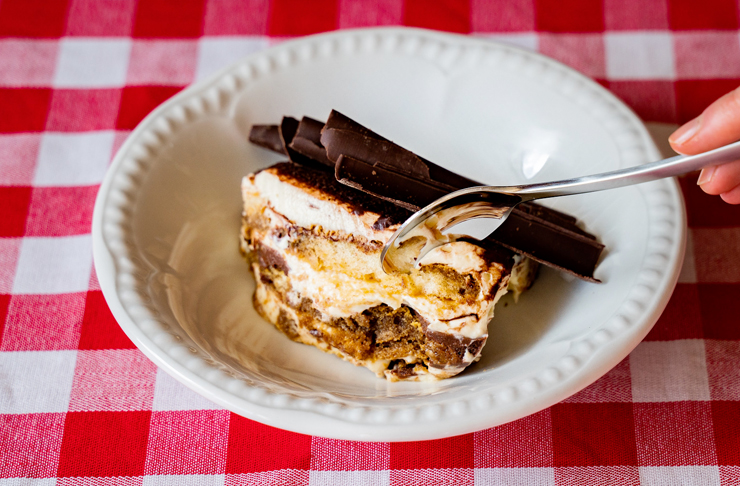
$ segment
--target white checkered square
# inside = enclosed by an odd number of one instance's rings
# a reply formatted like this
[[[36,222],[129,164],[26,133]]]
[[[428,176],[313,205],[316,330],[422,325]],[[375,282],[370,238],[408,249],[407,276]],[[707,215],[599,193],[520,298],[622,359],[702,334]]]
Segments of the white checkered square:
[[[553,468],[484,468],[475,470],[475,485],[493,485],[522,486],[555,486],[554,472]]]
[[[252,486],[275,485],[286,485],[297,486],[308,485],[309,477],[309,472],[304,470],[296,469],[283,469],[281,470],[251,473],[226,474],[226,486]]]
[[[82,133],[45,133],[42,138],[40,146],[34,182],[35,186],[75,186],[99,184],[103,179],[110,161],[115,138],[115,131],[98,131]]]
[[[716,466],[693,466],[659,467],[639,467],[640,481],[642,486],[675,486],[682,485],[721,486],[719,468]]]
[[[126,38],[87,38],[67,37],[60,41],[60,50],[54,80],[54,86],[61,88],[103,88],[120,87],[125,84],[131,48],[131,40]]]
[[[676,77],[675,59],[671,34],[664,32],[651,32],[609,32],[604,35],[607,77],[611,80],[637,80],[644,79],[657,80],[661,79],[672,80]]]
[[[224,408],[217,405],[186,387],[161,369],[157,369],[153,403],[152,408],[153,411],[173,411],[196,410],[220,410]]]
[[[706,364],[706,356],[703,340],[678,340],[674,341],[647,341],[640,344],[630,355],[630,361],[633,401],[638,402],[662,402],[696,400],[709,400],[710,396]]]
[[[89,234],[64,237],[25,237],[22,241],[13,287],[13,293],[20,294],[47,294],[68,293],[86,291],[88,287],[92,265],[92,240]]]
[[[488,34],[480,35],[480,37],[505,44],[512,45],[525,48],[533,51],[537,51],[539,46],[539,39],[536,33],[508,33],[504,34]]]
[[[198,52],[195,78],[198,80],[202,79],[235,62],[241,58],[252,53],[259,51],[268,47],[268,39],[261,37],[206,37],[201,39],[198,45]]]
[[[390,475],[389,471],[316,471],[311,470],[309,478],[309,486],[333,486],[345,484],[355,486],[390,486]]]
[[[225,475],[220,474],[218,475],[158,475],[144,476],[142,486],[221,486],[225,484]]]
[[[73,379],[77,351],[69,350],[64,351],[36,351],[4,352],[0,353],[0,377],[2,377],[2,393],[0,393],[0,414],[19,414],[67,412]]]

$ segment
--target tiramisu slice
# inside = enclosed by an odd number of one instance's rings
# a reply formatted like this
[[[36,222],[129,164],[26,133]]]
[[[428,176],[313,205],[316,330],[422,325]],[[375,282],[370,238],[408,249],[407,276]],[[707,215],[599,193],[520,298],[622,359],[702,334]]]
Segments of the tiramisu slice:
[[[243,178],[242,186],[244,208],[242,233],[242,248],[258,281],[253,303],[258,311],[291,339],[314,346],[362,366],[391,381],[437,379],[454,376],[478,359],[487,337],[487,329],[495,304],[514,281],[518,292],[531,285],[537,264],[492,242],[479,246],[461,241],[436,249],[422,260],[420,268],[409,274],[385,274],[380,265],[381,248],[395,230],[411,213],[407,210],[338,183],[332,172],[284,162]]]

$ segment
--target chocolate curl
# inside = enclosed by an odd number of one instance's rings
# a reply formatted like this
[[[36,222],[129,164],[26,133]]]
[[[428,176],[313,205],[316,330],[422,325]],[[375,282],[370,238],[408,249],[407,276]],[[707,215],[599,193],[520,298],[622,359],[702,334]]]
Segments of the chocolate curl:
[[[276,125],[252,125],[249,136],[249,141],[257,145],[272,151],[286,155],[287,155],[287,151],[285,150],[278,126]]]
[[[318,162],[329,167],[334,167],[334,163],[327,156],[325,148],[321,144],[320,137],[324,123],[308,117],[303,117],[297,127],[297,130],[290,143],[289,148],[303,156]]]

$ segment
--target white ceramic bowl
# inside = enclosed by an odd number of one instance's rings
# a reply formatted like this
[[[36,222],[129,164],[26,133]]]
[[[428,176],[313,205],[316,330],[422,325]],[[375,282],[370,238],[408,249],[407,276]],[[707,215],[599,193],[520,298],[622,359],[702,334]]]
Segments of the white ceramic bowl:
[[[95,263],[103,293],[122,328],[148,357],[187,386],[236,413],[284,429],[332,438],[393,441],[431,439],[469,432],[501,424],[548,407],[587,386],[625,357],[649,331],[664,307],[675,284],[684,252],[685,214],[676,182],[667,180],[600,193],[552,200],[550,204],[578,216],[608,247],[596,275],[605,283],[592,285],[544,268],[534,287],[515,305],[510,300],[499,303],[482,360],[455,378],[435,383],[387,383],[368,372],[310,347],[291,342],[257,315],[250,303],[254,285],[238,249],[241,204],[240,177],[280,159],[246,141],[252,123],[277,123],[284,114],[325,118],[333,107],[417,153],[470,177],[494,184],[509,184],[575,176],[630,166],[660,157],[640,120],[611,94],[587,78],[542,55],[478,39],[412,29],[390,28],[338,32],[289,41],[247,58],[207,80],[191,86],[156,109],[134,131],[118,153],[97,197],[93,225]]]

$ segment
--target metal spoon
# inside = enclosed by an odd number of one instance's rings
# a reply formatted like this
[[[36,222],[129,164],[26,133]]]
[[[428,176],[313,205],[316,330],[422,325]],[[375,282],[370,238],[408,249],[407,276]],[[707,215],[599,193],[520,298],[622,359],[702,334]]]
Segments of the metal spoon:
[[[505,221],[515,206],[520,203],[542,198],[571,195],[600,191],[676,176],[711,166],[740,159],[740,142],[736,142],[698,155],[685,156],[681,155],[629,168],[571,179],[536,184],[512,186],[483,186],[466,188],[444,196],[412,215],[394,234],[386,244],[381,255],[381,262],[385,272],[410,272],[425,255],[435,248],[456,241],[472,239],[464,235],[446,235],[441,232],[461,223],[476,218],[493,218],[499,220],[499,225]]]

